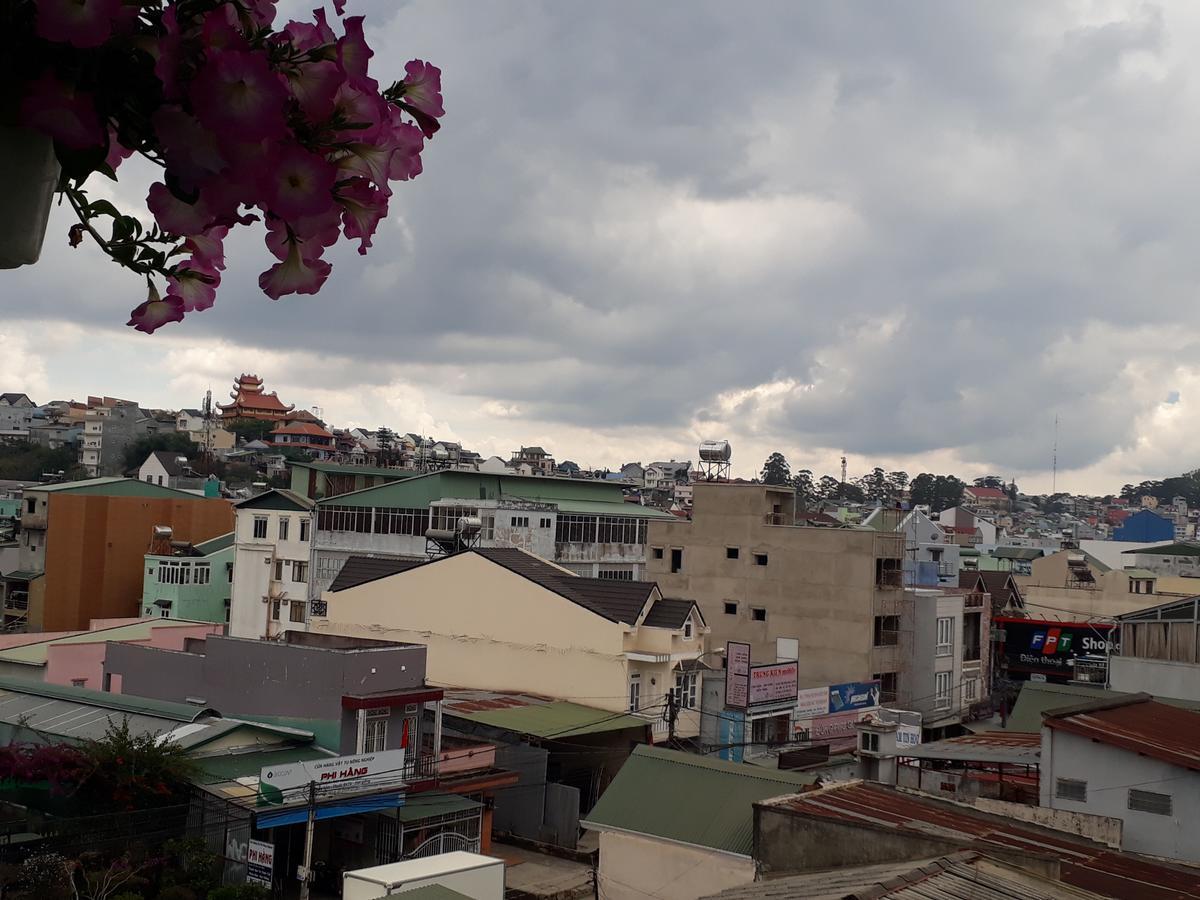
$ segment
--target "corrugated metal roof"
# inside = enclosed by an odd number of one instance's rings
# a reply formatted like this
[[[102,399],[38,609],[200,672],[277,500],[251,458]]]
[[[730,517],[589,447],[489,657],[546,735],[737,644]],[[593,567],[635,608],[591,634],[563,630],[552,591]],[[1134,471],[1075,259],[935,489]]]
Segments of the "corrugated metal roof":
[[[195,549],[205,556],[208,556],[229,548],[234,545],[235,533],[231,532],[194,545]]]
[[[1078,706],[1045,712],[1043,722],[1046,727],[1074,734],[1194,771],[1200,771],[1200,713],[1157,702],[1147,694],[1135,694],[1121,698],[1100,700]]]
[[[880,829],[907,833],[924,838],[933,833],[946,839],[972,845],[985,853],[990,846],[1012,852],[1049,855],[1060,859],[1063,883],[1124,900],[1177,900],[1200,897],[1200,882],[1195,869],[1110,850],[1106,846],[1063,832],[1053,831],[999,816],[981,813],[967,807],[874,784],[858,782],[829,787],[802,795],[771,800],[768,806],[782,807],[798,815],[864,827],[864,837]]]
[[[136,478],[128,478],[113,476],[47,485],[30,485],[25,492],[70,493],[88,495],[159,497],[178,499],[185,498],[196,500],[206,499],[198,495],[142,481]]]
[[[50,646],[113,641],[138,641],[147,640],[155,628],[189,627],[199,625],[214,625],[214,623],[179,619],[167,619],[152,617],[133,623],[58,637],[36,643],[0,650],[0,661],[44,666]],[[107,696],[123,696],[108,694]]]
[[[650,723],[647,719],[559,700],[516,692],[463,691],[447,690],[443,702],[444,714],[489,726],[545,739],[561,739],[588,734],[634,729],[644,730]]]
[[[972,761],[1037,766],[1040,761],[1040,734],[1002,731],[990,731],[975,735],[966,735],[904,748],[904,755],[915,758],[952,760],[968,762]]]
[[[619,830],[750,857],[753,847],[753,803],[800,790],[815,783],[815,776],[738,764],[646,745],[638,746],[581,825],[594,830]]]
[[[409,560],[390,558],[375,558],[355,555],[349,557],[329,587],[330,592],[336,592],[397,574],[424,564],[428,560]]]
[[[858,900],[894,898],[898,900],[1020,900],[1090,900],[1101,895],[1047,880],[968,850],[936,859],[834,869],[739,886],[711,896],[705,900]]]
[[[233,753],[195,758],[197,773],[192,780],[204,784],[212,784],[250,777],[257,778],[262,768],[272,765],[280,765],[329,757],[337,755],[312,744],[304,746],[281,748],[245,753]]]
[[[431,817],[448,815],[480,809],[482,804],[467,797],[454,794],[441,794],[420,793],[408,795],[405,805],[396,810],[396,819],[405,823],[412,823]]]

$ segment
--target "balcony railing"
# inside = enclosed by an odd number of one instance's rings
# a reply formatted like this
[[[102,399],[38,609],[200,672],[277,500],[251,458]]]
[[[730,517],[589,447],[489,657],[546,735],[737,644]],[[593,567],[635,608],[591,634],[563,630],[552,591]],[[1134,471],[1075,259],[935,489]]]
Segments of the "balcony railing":
[[[981,592],[973,592],[964,596],[964,609],[982,609],[986,603],[989,595]]]

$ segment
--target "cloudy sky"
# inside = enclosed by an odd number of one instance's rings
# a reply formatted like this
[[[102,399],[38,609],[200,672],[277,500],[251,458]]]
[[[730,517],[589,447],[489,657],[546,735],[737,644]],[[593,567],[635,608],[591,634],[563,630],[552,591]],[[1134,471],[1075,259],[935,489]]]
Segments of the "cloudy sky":
[[[526,442],[590,466],[693,456],[699,439],[729,438],[738,475],[751,475],[774,448],[798,467],[833,473],[845,451],[854,475],[872,466],[1016,477],[1025,490],[1048,490],[1056,415],[1060,489],[1105,491],[1200,465],[1194,446],[1200,433],[1200,5],[1134,2],[699,3],[350,0],[350,11],[366,13],[374,76],[388,82],[416,55],[442,66],[447,115],[416,182],[401,186],[369,257],[343,246],[322,294],[272,302],[257,292],[256,274],[270,263],[257,233],[236,242],[216,307],[147,338],[122,325],[145,290],[92,249],[65,247],[66,216],[55,215],[40,264],[0,275],[0,382],[42,400],[109,393],[154,406],[197,406],[207,387],[222,401],[239,371],[257,371],[285,399],[340,425],[385,425],[460,440],[481,452],[506,454]],[[132,206],[146,191],[133,172],[110,194]],[[281,4],[299,16],[313,3]]]

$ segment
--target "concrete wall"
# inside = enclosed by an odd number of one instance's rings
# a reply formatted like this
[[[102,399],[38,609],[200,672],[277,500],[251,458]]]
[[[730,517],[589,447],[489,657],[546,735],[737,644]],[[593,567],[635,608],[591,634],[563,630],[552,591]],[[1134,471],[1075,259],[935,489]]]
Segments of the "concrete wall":
[[[1100,842],[1114,849],[1122,849],[1122,821],[1116,818],[1072,812],[981,797],[974,801],[974,807],[982,812],[1005,816]]]
[[[198,543],[231,531],[234,513],[228,501],[217,499],[188,499],[125,497],[58,493],[50,495],[45,553],[44,596],[30,592],[30,621],[43,630],[85,629],[91,618],[136,615],[139,611],[143,580],[144,556],[154,525],[171,525],[175,539]]]
[[[1131,693],[1145,692],[1160,696],[1187,700],[1200,701],[1200,666],[1194,663],[1174,662],[1119,655],[1109,657],[1109,677],[1112,690]]]
[[[47,683],[69,686],[75,679],[86,679],[85,687],[95,690],[103,689],[104,663],[108,649],[117,644],[105,642],[103,635],[98,635],[98,641],[85,643],[64,643],[47,647],[47,659],[43,680]],[[139,646],[181,650],[188,639],[204,638],[209,635],[222,633],[223,627],[218,624],[198,624],[157,627],[152,628],[150,636],[147,640],[123,642]]]
[[[1123,820],[1123,850],[1200,862],[1200,831],[1197,827],[1197,812],[1200,808],[1200,774],[1154,759],[1061,731],[1043,728],[1040,789],[1042,806],[1109,817]],[[1171,815],[1161,815],[1128,809],[1130,787],[1140,790],[1171,795],[1173,807]],[[1087,781],[1087,800],[1081,803],[1055,797],[1058,777]]]
[[[475,554],[464,554],[336,593],[326,592],[327,618],[312,620],[311,631],[423,643],[429,647],[429,680],[469,688],[528,691],[559,697],[618,712],[627,707],[629,665],[624,656],[624,626],[608,621]]]
[[[315,516],[308,511],[244,508],[237,510],[235,533],[234,580],[231,595],[230,636],[256,638],[276,636],[288,630],[304,630],[307,617],[308,584],[315,578],[311,549]],[[309,563],[306,582],[296,582],[292,562]],[[267,518],[266,538],[254,538],[255,517]],[[282,597],[278,622],[271,618],[271,604],[266,600],[268,596]],[[304,612],[304,622],[291,622],[290,605],[297,601]],[[279,540],[280,518],[288,518],[288,539]],[[310,522],[309,540],[300,541],[301,523],[304,519]],[[274,581],[276,560],[283,560],[281,581]]]
[[[642,836],[608,831],[600,834],[599,896],[613,900],[644,900],[647,896],[671,900],[689,900],[753,882],[755,875],[754,859]]]
[[[875,672],[890,671],[887,651],[872,653],[873,617],[904,592],[876,589],[875,549],[890,537],[903,546],[903,535],[881,535],[873,531],[791,526],[792,492],[761,485],[696,484],[694,489],[693,521],[651,522],[648,529],[647,579],[657,581],[665,596],[696,600],[711,630],[710,645],[720,647],[730,640],[750,642],[754,662],[775,662],[777,638],[796,638],[799,643],[800,684],[815,686],[870,678]],[[683,550],[681,572],[671,573],[671,549]],[[754,621],[752,608],[767,609],[766,621]],[[755,554],[767,554],[767,566],[755,565]],[[736,615],[725,613],[725,602],[737,603]],[[727,558],[727,547],[738,549],[738,559]]]

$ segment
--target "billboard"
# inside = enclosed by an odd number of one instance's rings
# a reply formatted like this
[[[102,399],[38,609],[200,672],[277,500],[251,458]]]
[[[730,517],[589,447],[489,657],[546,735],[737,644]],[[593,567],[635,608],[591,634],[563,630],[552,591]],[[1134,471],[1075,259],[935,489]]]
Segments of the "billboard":
[[[746,643],[726,642],[726,664],[725,703],[727,707],[744,709],[748,706],[750,698],[750,645]]]
[[[864,682],[853,682],[833,685],[829,686],[828,703],[828,710],[830,714],[842,713],[847,711],[872,709],[879,707],[880,689],[879,680]]]
[[[796,723],[797,739],[806,740],[814,744],[828,744],[831,751],[854,749],[857,745],[857,735],[856,724],[868,715],[865,710],[851,710]]]
[[[1003,617],[993,620],[995,627],[1003,631],[1000,654],[1002,661],[1007,667],[1008,677],[1017,680],[1043,680],[1060,683],[1069,682],[1073,677],[1075,661],[1080,656],[1106,656],[1119,650],[1119,632],[1114,624],[1069,622]]]
[[[276,804],[307,801],[305,790],[310,783],[316,783],[318,798],[357,792],[367,792],[378,788],[402,786],[405,750],[400,749],[349,757],[332,757],[265,767],[261,769],[259,779],[259,798],[262,803]]]
[[[829,711],[829,686],[815,688],[807,688],[798,690],[795,714],[795,719],[809,719],[827,715]]]
[[[749,704],[755,706],[776,703],[785,703],[790,706],[794,705],[797,699],[798,663],[793,661],[751,666],[750,671]]]

